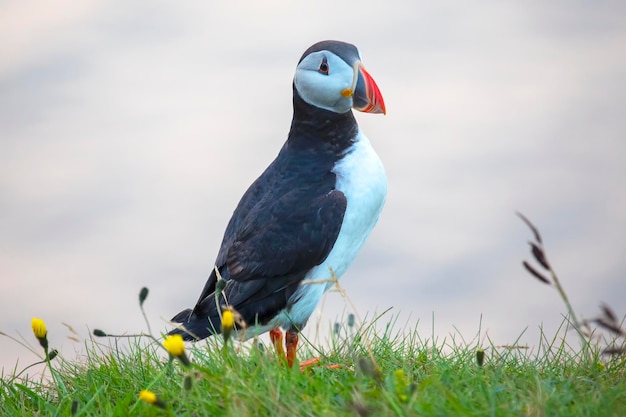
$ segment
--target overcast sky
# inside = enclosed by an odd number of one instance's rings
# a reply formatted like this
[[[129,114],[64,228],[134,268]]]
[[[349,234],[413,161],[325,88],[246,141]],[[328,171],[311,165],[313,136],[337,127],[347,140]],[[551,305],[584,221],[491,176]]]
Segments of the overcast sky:
[[[357,44],[387,103],[388,116],[360,114],[356,117],[386,166],[390,191],[381,221],[341,283],[362,317],[386,310],[420,331],[424,338],[459,333],[469,341],[481,329],[497,344],[512,343],[528,327],[520,342],[536,345],[540,326],[553,333],[566,311],[554,290],[537,282],[522,269],[531,233],[514,214],[517,209],[533,220],[543,233],[549,256],[577,312],[593,317],[601,300],[610,304],[620,316],[626,313],[626,2],[553,1],[337,2],[250,1],[246,2],[86,1],[82,2],[14,1],[0,2],[0,331],[32,339],[29,320],[36,315],[48,323],[51,344],[70,358],[82,345],[67,339],[66,322],[86,336],[90,327],[118,333],[145,330],[137,304],[138,290],[145,285],[152,291],[146,306],[154,328],[165,330],[164,319],[194,304],[214,261],[223,230],[240,196],[276,155],[287,135],[291,118],[291,82],[297,61],[306,47],[322,39],[339,39]],[[33,362],[35,356],[6,338],[0,338],[0,367]],[[327,324],[351,308],[335,293],[326,299],[321,320]]]

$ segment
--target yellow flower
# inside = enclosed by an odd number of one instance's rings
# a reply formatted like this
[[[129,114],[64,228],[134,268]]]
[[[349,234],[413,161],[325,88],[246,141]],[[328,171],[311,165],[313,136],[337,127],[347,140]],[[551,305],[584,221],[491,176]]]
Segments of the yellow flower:
[[[168,337],[164,340],[163,345],[170,355],[177,358],[186,366],[190,366],[190,362],[185,353],[185,347],[182,336],[178,334],[175,334]]]
[[[38,340],[40,344],[44,349],[47,355],[48,350],[47,329],[43,320],[35,317],[32,320],[31,325],[33,332],[35,336]]]
[[[47,335],[47,329],[44,321],[41,319],[34,317],[31,324],[32,325],[32,329],[34,334],[37,339],[42,339],[46,337]]]
[[[141,390],[139,394],[139,399],[149,404],[155,404],[158,400],[158,398],[154,392],[147,390]]]
[[[224,348],[226,350],[226,344],[230,338],[231,333],[234,327],[235,317],[233,311],[228,307],[222,309],[221,326],[222,335],[225,341]]]
[[[222,331],[228,331],[233,329],[235,320],[234,321],[234,316],[231,310],[227,309],[225,309],[222,314]]]
[[[163,345],[168,352],[174,357],[178,357],[184,354],[184,350],[185,348],[182,336],[178,334],[175,334],[168,337],[164,340]]]
[[[142,390],[139,394],[139,399],[147,403],[161,408],[165,408],[166,404],[158,398],[158,397],[154,392],[147,390]]]

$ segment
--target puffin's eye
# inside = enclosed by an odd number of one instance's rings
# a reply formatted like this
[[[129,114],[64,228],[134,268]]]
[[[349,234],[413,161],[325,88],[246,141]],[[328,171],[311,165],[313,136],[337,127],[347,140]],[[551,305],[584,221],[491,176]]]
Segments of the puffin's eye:
[[[329,65],[325,56],[322,61],[318,70],[321,73],[327,75],[329,74]]]

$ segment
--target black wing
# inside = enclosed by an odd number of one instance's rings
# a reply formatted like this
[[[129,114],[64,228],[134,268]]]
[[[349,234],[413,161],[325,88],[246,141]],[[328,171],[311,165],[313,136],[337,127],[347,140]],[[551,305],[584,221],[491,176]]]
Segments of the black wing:
[[[327,257],[335,242],[340,230],[347,203],[344,194],[337,190],[333,190],[324,195],[309,199],[306,190],[293,190],[283,195],[279,200],[270,202],[263,200],[249,213],[241,224],[235,240],[226,253],[226,265],[231,279],[242,281],[274,277],[306,271],[319,264]]]
[[[224,260],[223,264],[216,266],[227,283],[217,304],[229,304],[236,308],[246,321],[263,323],[287,305],[287,301],[310,269],[324,261],[333,247],[341,228],[347,203],[344,193],[334,190],[311,198],[311,189],[294,189],[273,200],[271,192],[261,199],[238,224],[230,246],[222,248],[219,258]],[[216,278],[214,271],[192,313],[200,317],[213,317],[218,313],[214,295]]]

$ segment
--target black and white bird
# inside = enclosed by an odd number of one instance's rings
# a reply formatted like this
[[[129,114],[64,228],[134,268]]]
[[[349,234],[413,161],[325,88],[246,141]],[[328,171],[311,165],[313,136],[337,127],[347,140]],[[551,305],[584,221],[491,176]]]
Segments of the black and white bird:
[[[215,267],[204,287],[194,308],[181,311],[171,320],[182,325],[169,334],[181,334],[187,340],[202,339],[221,331],[220,309],[226,305],[234,308],[248,325],[246,336],[251,337],[271,330],[270,336],[274,342],[280,341],[282,351],[282,328],[286,330],[287,361],[292,366],[296,356],[298,333],[305,325],[325,292],[332,285],[330,269],[338,277],[344,274],[379,219],[386,198],[387,184],[383,164],[355,120],[352,109],[370,113],[386,113],[383,98],[374,80],[363,67],[358,50],[354,45],[338,41],[323,41],[313,45],[304,52],[297,66],[293,86],[293,117],[288,137],[277,157],[243,195],[228,224],[215,263]],[[219,278],[225,281],[218,286]]]

